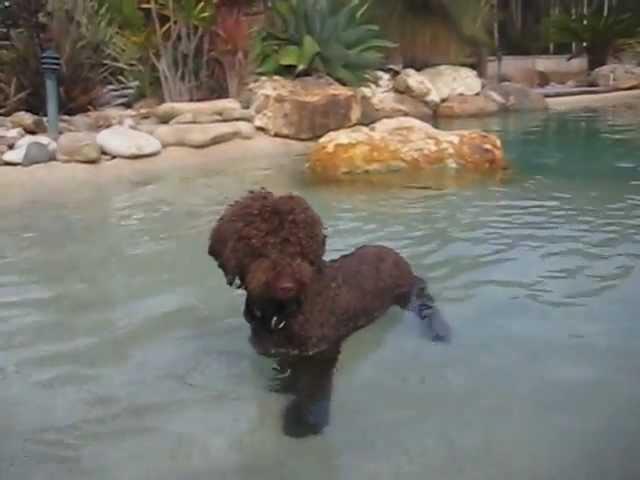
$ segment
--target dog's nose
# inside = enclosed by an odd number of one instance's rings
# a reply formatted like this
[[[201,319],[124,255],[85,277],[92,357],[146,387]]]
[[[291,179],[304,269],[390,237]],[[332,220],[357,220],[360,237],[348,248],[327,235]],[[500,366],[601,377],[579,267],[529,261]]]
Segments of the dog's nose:
[[[276,294],[278,298],[282,299],[286,299],[290,298],[294,296],[296,292],[296,287],[295,283],[291,282],[279,282],[276,287]]]

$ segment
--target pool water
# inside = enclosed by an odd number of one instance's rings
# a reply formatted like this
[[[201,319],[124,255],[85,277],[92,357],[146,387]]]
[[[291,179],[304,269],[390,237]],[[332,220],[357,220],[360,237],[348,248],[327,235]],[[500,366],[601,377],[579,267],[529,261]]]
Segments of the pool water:
[[[398,183],[387,187],[307,184],[303,179],[300,159],[246,165],[242,174],[231,175],[216,166],[186,166],[159,174],[115,177],[49,190],[37,184],[18,200],[0,203],[0,479],[211,479],[271,479],[636,480],[640,477],[640,270],[640,118],[637,110],[623,107],[580,112],[523,115],[444,124],[448,128],[480,127],[501,134],[514,171],[506,180],[468,184],[447,190],[407,188]],[[227,202],[259,184],[278,191],[293,190],[305,195],[327,223],[331,258],[364,243],[381,243],[396,248],[424,275],[455,332],[451,346],[429,343],[419,326],[395,310],[346,342],[337,373],[331,425],[322,436],[296,441],[280,434],[280,413],[288,398],[267,391],[271,363],[255,355],[247,342],[248,329],[241,317],[242,296],[226,287],[222,275],[205,253],[209,227]]]

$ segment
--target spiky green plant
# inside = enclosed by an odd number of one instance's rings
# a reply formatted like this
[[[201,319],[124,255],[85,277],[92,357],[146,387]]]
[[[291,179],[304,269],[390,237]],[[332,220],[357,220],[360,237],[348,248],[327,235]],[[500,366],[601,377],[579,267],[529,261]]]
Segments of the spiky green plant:
[[[574,16],[567,14],[559,14],[548,19],[545,23],[545,31],[547,38],[551,41],[559,43],[577,43],[580,47],[577,53],[585,53],[587,57],[589,70],[593,70],[606,64],[610,56],[618,52],[625,43],[639,35],[640,20],[636,14],[611,12],[607,16],[595,9],[585,14],[581,13]]]
[[[367,77],[368,72],[380,67],[385,59],[385,50],[395,45],[383,39],[378,26],[366,23],[365,14],[369,5],[369,1],[353,0],[348,2],[333,0],[277,0],[274,4],[265,29],[258,38],[256,48],[257,74],[277,74],[285,76],[303,76],[317,73],[326,74],[343,84],[354,85],[362,83]]]

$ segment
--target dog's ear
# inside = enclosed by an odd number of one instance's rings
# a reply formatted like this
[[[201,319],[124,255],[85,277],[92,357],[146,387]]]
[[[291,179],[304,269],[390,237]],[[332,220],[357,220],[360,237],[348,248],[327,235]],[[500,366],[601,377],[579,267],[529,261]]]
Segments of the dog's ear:
[[[215,248],[214,244],[211,240],[211,237],[209,240],[207,254],[215,260],[217,260],[217,252]]]
[[[212,229],[209,236],[208,243],[208,247],[207,251],[208,255],[218,262],[220,261],[221,251],[219,251],[220,247],[221,247],[218,233],[219,224],[216,224]]]

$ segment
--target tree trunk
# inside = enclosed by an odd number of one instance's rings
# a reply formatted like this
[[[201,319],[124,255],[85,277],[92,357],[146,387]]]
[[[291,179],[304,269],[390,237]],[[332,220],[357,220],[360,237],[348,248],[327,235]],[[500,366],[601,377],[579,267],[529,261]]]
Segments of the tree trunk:
[[[480,77],[485,80],[488,78],[488,53],[486,48],[480,47],[482,48],[478,48],[476,55],[477,67],[476,65],[477,72]]]
[[[587,48],[586,52],[588,60],[588,68],[590,72],[598,68],[607,64],[608,60],[609,53],[609,49],[604,47],[600,47],[596,46],[596,47]]]

